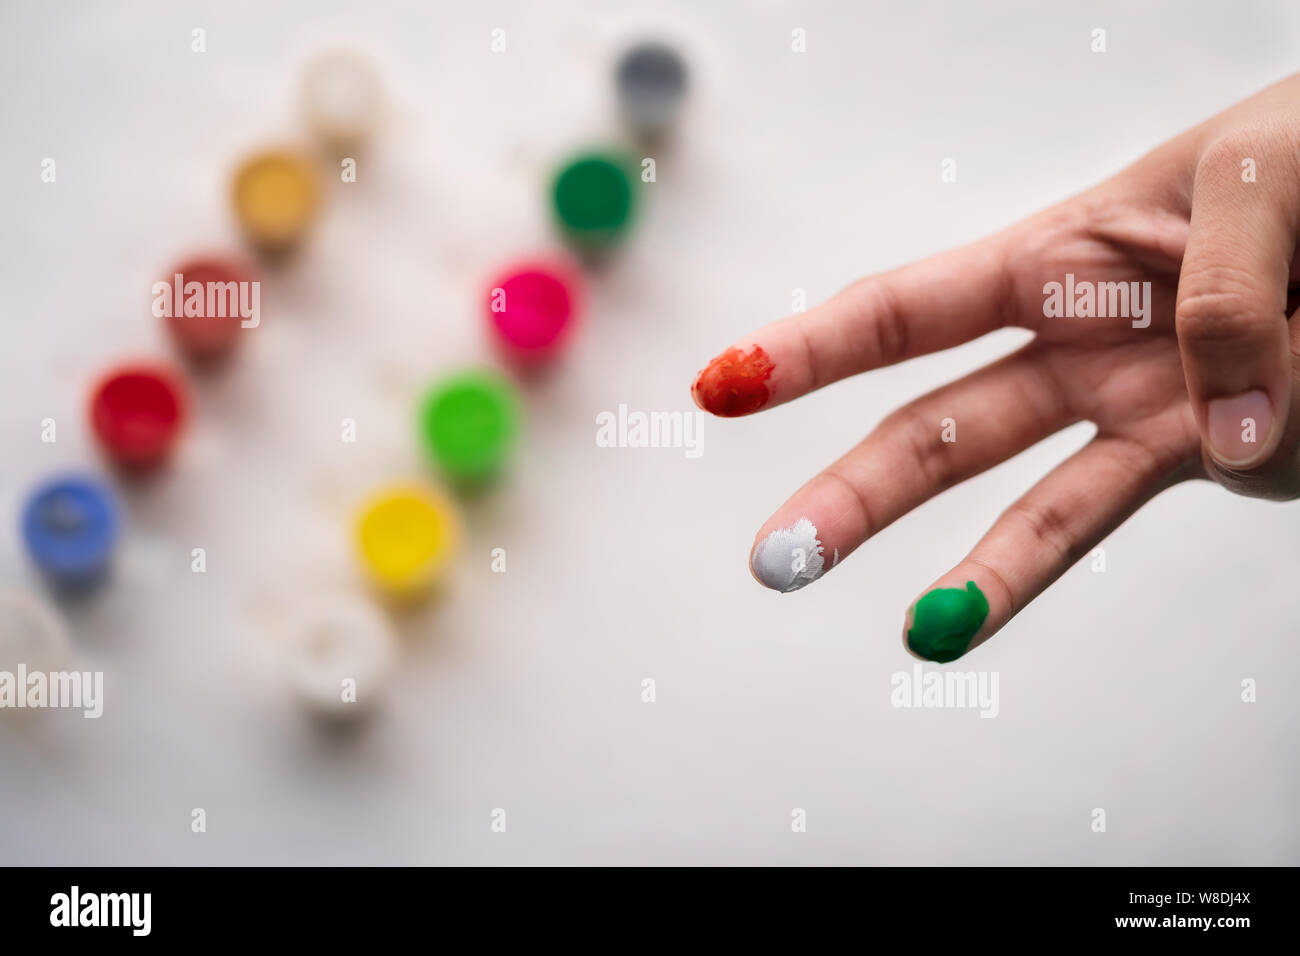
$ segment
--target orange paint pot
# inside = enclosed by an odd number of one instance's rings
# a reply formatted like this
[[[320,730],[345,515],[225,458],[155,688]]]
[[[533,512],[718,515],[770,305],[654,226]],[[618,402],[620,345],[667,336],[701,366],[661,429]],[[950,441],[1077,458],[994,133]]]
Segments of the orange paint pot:
[[[261,152],[248,157],[236,170],[232,185],[232,202],[237,219],[248,241],[265,255],[274,256],[290,252],[300,244],[313,224],[320,205],[321,187],[316,169],[308,157],[293,150],[282,149]]]

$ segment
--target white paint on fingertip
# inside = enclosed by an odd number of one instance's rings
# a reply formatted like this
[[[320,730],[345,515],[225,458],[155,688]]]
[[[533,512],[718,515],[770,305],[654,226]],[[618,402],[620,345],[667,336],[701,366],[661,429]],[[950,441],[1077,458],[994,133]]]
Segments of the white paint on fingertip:
[[[817,536],[817,530],[809,519],[801,518],[791,527],[774,531],[756,547],[751,557],[751,567],[756,578],[766,587],[785,593],[800,589],[820,577],[824,568],[823,547]]]

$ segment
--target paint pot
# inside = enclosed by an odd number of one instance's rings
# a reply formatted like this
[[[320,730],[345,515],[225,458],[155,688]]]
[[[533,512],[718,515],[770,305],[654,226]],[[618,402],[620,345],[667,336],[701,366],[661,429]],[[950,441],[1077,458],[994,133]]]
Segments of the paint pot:
[[[383,105],[383,95],[378,73],[367,58],[357,52],[341,49],[323,53],[310,62],[304,71],[301,89],[302,108],[308,125],[316,137],[329,148],[336,151],[352,149],[363,145],[371,136],[377,124]]]
[[[561,234],[574,248],[585,255],[607,251],[618,245],[626,235],[635,218],[636,200],[634,164],[630,158],[613,153],[592,153],[581,155],[564,164],[554,177],[551,192],[553,214]]]
[[[620,111],[624,121],[634,134],[646,140],[658,139],[668,132],[678,119],[688,88],[688,71],[684,60],[671,46],[658,42],[643,42],[626,49],[616,66],[615,79]]]
[[[147,363],[121,365],[105,374],[92,391],[90,402],[90,416],[92,428],[104,451],[119,465],[135,469],[146,469],[157,465],[167,458],[186,421],[188,402],[180,377],[163,366]]]
[[[558,260],[519,263],[506,270],[489,286],[486,299],[486,314],[494,342],[507,360],[524,368],[535,368],[548,362],[560,353],[571,336],[580,314],[583,299],[582,280],[576,269]]]
[[[283,255],[297,247],[310,229],[318,210],[320,199],[320,187],[316,171],[307,157],[290,150],[272,150],[258,153],[246,159],[236,170],[232,185],[232,200],[236,217],[248,241],[267,256]]]
[[[214,254],[192,257],[174,268],[169,276],[158,285],[167,285],[166,322],[174,341],[192,359],[198,362],[213,362],[225,357],[236,344],[245,318],[241,311],[241,302],[249,300],[257,280],[253,264],[239,256]],[[197,298],[191,300],[188,291],[195,291]],[[155,298],[155,315],[159,309]]]
[[[0,590],[0,670],[14,671],[15,665],[25,662],[29,670],[66,661],[70,656],[66,627],[57,610],[36,594],[20,590]]]
[[[359,596],[321,593],[302,605],[289,627],[288,639],[284,647],[284,669],[287,680],[301,701],[314,713],[330,719],[347,719],[361,716],[374,710],[386,693],[397,657],[397,642],[389,621],[373,603]]]
[[[101,482],[88,476],[66,475],[49,480],[35,489],[25,504],[21,520],[22,535],[29,555],[50,583],[62,588],[77,589],[98,583],[106,574],[119,534],[119,508],[113,493]]]
[[[375,494],[362,509],[356,523],[356,539],[359,559],[368,578],[383,592],[396,597],[418,597],[428,592],[443,577],[460,544],[460,519],[453,505],[437,491],[419,484],[406,484],[386,488]]]
[[[488,371],[468,370],[450,376],[440,381],[430,390],[420,408],[419,427],[426,450],[435,464],[448,479],[462,486],[480,485],[497,477],[502,473],[515,443],[519,425],[519,402],[513,386],[504,378]]]
[[[68,670],[72,656],[64,622],[56,609],[36,595],[28,591],[0,590],[0,672],[14,675],[13,697],[0,700],[3,711],[0,717],[7,721],[23,718],[19,715],[45,712],[45,708],[33,708],[24,705],[29,686],[19,675],[24,671],[29,675],[37,673],[47,674]]]

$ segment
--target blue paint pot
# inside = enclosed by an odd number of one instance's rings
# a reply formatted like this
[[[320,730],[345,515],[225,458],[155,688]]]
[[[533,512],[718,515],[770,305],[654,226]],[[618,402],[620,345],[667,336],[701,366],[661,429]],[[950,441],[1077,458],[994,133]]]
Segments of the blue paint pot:
[[[54,583],[61,586],[78,587],[94,583],[104,575],[119,534],[119,510],[115,497],[106,485],[91,477],[67,475],[54,478],[37,487],[26,502],[21,521],[22,533],[28,552],[41,571]]]

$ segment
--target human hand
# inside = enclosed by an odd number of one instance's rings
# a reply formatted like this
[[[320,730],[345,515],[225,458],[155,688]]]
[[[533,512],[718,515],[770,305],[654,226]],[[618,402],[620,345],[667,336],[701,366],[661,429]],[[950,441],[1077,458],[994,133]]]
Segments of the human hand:
[[[1094,422],[1097,435],[1005,511],[964,560],[934,583],[907,611],[903,644],[922,658],[948,663],[983,642],[1151,497],[1183,479],[1211,478],[1235,493],[1282,500],[1300,496],[1299,334],[1286,321],[1298,303],[1291,284],[1300,277],[1300,79],[1299,74],[1272,86],[1177,137],[1093,189],[979,242],[894,271],[861,280],[813,310],[778,321],[737,342],[701,372],[691,390],[699,406],[715,415],[734,417],[776,406],[849,376],[952,347],[1008,325],[1033,330],[1035,338],[1016,352],[897,409],[858,445],[802,487],[758,530],[750,569],[765,586],[787,592],[810,583],[891,522],[952,485],[979,474],[1076,421]],[[958,421],[961,440],[945,440],[945,418]]]

